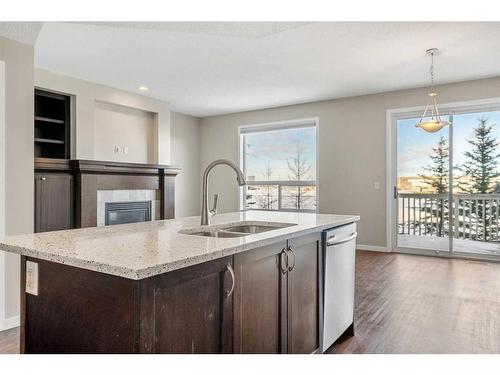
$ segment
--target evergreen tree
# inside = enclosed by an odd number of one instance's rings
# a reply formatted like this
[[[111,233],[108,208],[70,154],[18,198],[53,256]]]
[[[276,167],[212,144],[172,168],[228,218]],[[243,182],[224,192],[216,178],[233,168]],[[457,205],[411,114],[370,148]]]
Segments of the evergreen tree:
[[[475,194],[479,193],[484,194],[492,193],[494,189],[493,183],[493,179],[499,176],[497,168],[497,160],[500,156],[498,152],[498,142],[496,137],[492,135],[493,126],[488,124],[487,118],[481,118],[476,128],[474,129],[473,138],[466,141],[473,147],[470,151],[466,151],[464,155],[468,160],[457,168],[464,174],[463,182],[458,186],[462,191],[468,193]]]
[[[434,192],[438,194],[445,194],[448,190],[449,166],[449,147],[445,138],[441,136],[436,147],[433,148],[433,154],[429,156],[431,160],[431,164],[423,168],[429,173],[425,175],[420,175],[429,186],[433,188]],[[425,229],[426,233],[437,231],[438,237],[443,235],[444,224],[447,220],[448,214],[448,200],[446,197],[442,197],[436,200],[435,205],[431,200],[431,205],[426,205],[422,210],[425,214],[429,214],[433,217],[437,218],[436,222],[430,220]]]
[[[435,193],[440,194],[446,193],[448,190],[449,164],[449,148],[447,145],[447,141],[442,135],[436,147],[432,148],[434,154],[429,156],[431,160],[431,164],[423,168],[429,173],[426,175],[421,175],[427,184],[434,189]]]
[[[498,143],[497,139],[493,134],[493,125],[488,124],[488,120],[485,117],[478,119],[478,124],[474,130],[472,138],[466,141],[472,146],[471,150],[464,153],[466,160],[462,165],[457,168],[462,174],[459,185],[459,189],[463,192],[471,194],[490,194],[498,191],[498,187],[494,180],[496,177],[500,176],[497,166],[497,160],[500,156],[498,152]],[[459,212],[463,220],[459,220],[459,227],[464,228],[464,233],[471,233],[469,238],[482,241],[498,240],[498,233],[491,232],[491,228],[496,225],[498,218],[498,207],[496,207],[496,201],[492,201],[488,199],[480,199],[478,200],[466,200],[459,208]],[[468,218],[477,223],[477,230],[469,226],[468,222]]]

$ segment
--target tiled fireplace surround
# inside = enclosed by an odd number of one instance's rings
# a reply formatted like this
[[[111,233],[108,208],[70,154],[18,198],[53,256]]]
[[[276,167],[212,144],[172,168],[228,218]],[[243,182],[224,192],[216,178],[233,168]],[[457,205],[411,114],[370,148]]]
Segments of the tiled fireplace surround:
[[[160,219],[160,190],[140,189],[135,190],[97,190],[97,226],[105,226],[105,203],[118,202],[151,201],[152,220],[156,220]]]

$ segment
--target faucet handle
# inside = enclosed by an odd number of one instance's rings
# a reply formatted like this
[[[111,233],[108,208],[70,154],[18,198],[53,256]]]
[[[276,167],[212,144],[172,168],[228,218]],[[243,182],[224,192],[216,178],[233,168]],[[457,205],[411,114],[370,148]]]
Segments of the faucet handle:
[[[216,214],[217,213],[217,209],[219,194],[214,194],[213,205],[212,210],[211,208],[210,212],[212,216]]]

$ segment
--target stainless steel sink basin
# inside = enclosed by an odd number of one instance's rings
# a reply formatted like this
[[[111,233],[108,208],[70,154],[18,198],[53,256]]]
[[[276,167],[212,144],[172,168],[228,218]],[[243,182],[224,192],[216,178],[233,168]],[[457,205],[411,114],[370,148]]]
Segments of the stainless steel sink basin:
[[[225,228],[224,229],[224,230],[232,232],[251,234],[255,234],[269,231],[279,229],[284,227],[286,226],[278,226],[260,225],[251,224],[247,225],[238,225]],[[294,224],[290,224],[289,226],[293,225]]]
[[[231,238],[242,237],[248,235],[248,233],[240,233],[232,232],[221,230],[217,231],[206,231],[187,233],[186,234],[202,236],[206,237],[223,238]]]
[[[279,229],[288,227],[296,224],[289,223],[267,222],[239,222],[241,223],[222,225],[212,225],[189,229],[180,230],[179,233],[191,235],[219,238],[234,238],[247,236],[252,234],[256,234]]]

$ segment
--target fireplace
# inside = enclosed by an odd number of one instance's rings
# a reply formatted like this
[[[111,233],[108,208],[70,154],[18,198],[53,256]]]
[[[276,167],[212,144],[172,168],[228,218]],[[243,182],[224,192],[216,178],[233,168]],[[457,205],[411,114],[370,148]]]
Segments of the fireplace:
[[[161,218],[160,208],[159,193],[157,190],[99,190],[97,193],[97,226],[101,226],[146,221],[153,221]]]
[[[138,201],[136,202],[129,201],[125,202],[105,202],[105,225],[111,225],[132,223],[139,222],[151,221],[151,201]]]

